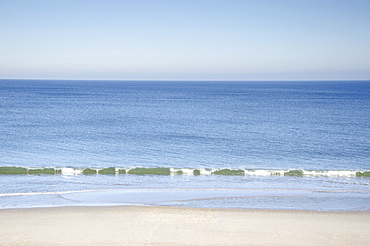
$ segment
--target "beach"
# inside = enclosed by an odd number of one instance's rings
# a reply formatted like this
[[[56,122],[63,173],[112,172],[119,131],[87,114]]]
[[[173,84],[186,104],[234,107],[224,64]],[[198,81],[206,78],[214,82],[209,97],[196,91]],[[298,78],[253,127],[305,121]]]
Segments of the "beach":
[[[287,210],[215,209],[164,207],[122,206],[115,207],[64,207],[17,209],[6,209],[0,210],[0,239],[1,245],[370,245],[370,216],[370,212],[327,212]]]

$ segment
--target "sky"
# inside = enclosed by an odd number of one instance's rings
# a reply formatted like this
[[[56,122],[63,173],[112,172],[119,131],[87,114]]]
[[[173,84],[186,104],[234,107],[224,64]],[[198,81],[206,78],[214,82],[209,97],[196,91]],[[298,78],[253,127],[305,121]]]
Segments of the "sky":
[[[370,79],[370,0],[99,0],[0,0],[0,79],[106,79],[129,80],[366,80]]]

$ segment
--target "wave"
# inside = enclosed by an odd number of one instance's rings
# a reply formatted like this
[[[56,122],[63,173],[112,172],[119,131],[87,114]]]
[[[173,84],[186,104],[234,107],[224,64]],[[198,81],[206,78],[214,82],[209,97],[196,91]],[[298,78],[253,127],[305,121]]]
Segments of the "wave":
[[[269,169],[271,170],[263,169],[238,169],[222,168],[218,169],[200,168],[181,168],[159,167],[135,167],[127,168],[115,167],[103,168],[87,167],[83,168],[73,167],[33,167],[11,166],[0,166],[0,175],[78,175],[96,175],[100,174],[105,175],[118,175],[122,174],[133,175],[207,175],[238,176],[294,176],[298,177],[307,176],[320,176],[343,177],[370,177],[370,170],[307,170],[299,169],[277,170]]]

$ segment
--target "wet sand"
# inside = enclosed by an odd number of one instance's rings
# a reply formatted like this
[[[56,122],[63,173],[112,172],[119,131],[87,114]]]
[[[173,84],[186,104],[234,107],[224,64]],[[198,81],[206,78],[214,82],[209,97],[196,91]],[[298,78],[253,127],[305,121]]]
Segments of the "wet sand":
[[[208,209],[161,207],[71,207],[20,209],[8,209],[0,210],[0,245],[7,245],[370,245],[370,212],[323,212],[301,211],[254,210],[230,209]]]

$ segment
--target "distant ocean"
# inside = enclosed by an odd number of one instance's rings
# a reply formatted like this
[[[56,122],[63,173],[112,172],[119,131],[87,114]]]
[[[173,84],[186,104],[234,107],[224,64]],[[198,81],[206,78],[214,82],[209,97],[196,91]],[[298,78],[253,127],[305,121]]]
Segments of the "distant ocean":
[[[219,208],[295,209],[327,211],[348,210],[364,211],[370,209],[370,81],[267,81],[245,82],[223,81],[115,81],[0,80],[0,208],[18,208],[62,206],[139,205],[156,205]]]

